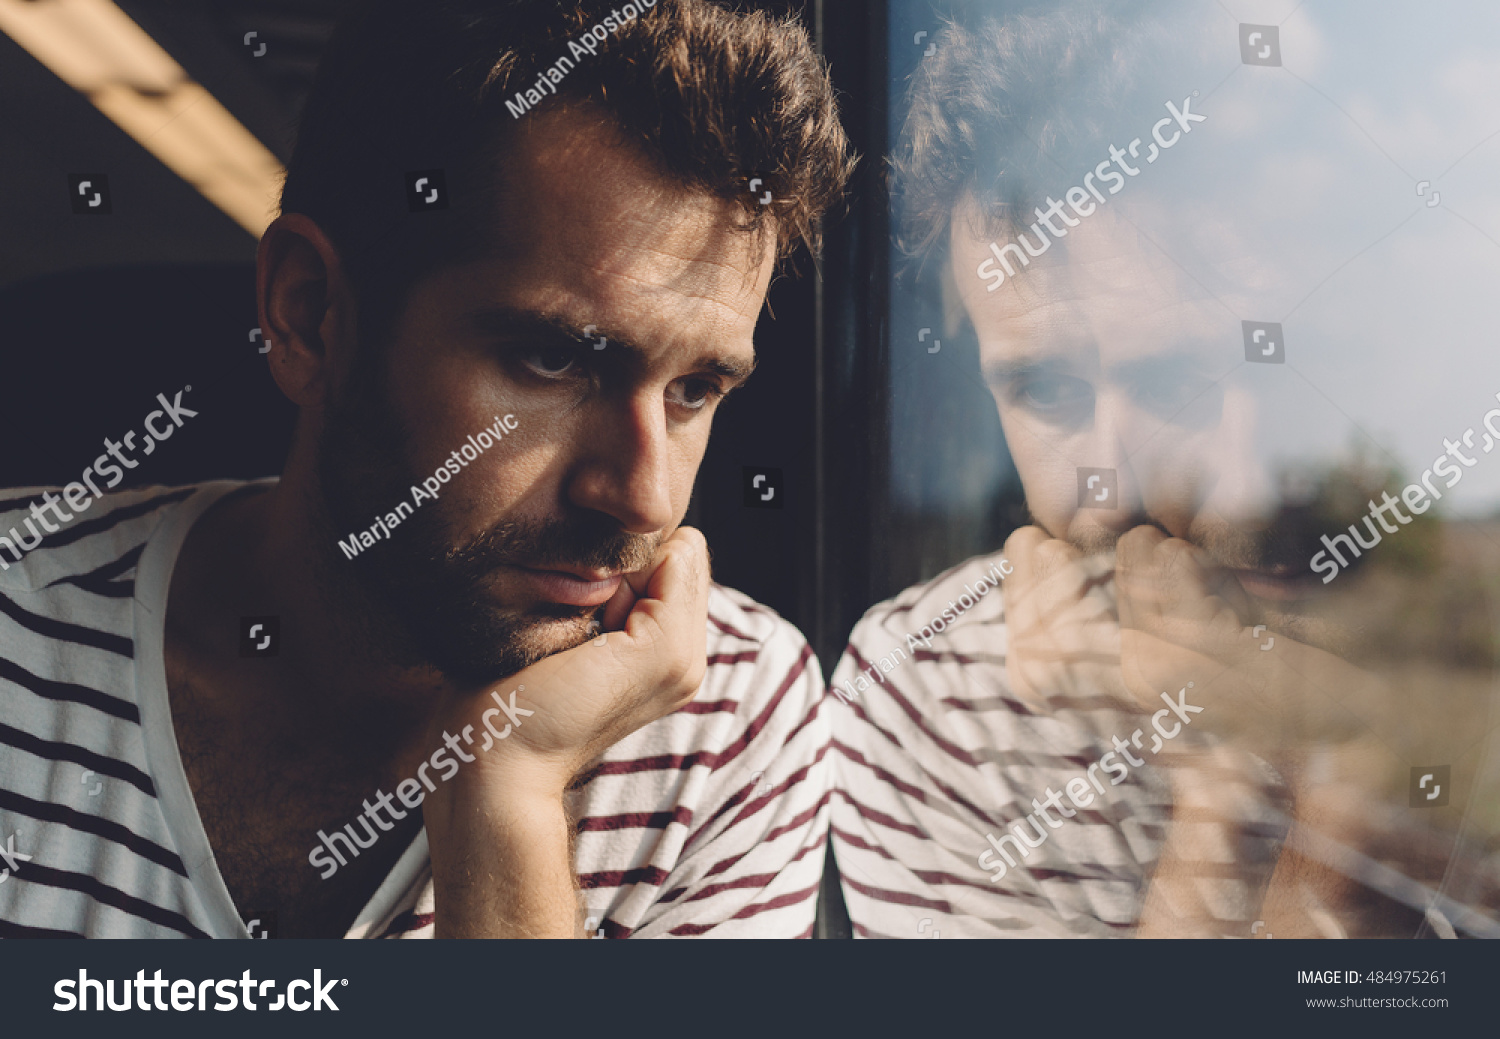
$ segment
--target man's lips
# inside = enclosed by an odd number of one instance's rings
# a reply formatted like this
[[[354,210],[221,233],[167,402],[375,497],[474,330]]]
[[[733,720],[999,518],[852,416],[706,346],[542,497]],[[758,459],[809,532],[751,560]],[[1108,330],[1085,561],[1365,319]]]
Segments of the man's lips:
[[[544,569],[516,566],[542,598],[555,603],[583,607],[596,607],[605,603],[613,596],[622,579],[622,574],[609,574],[603,571]]]
[[[1304,571],[1300,571],[1291,566],[1278,566],[1261,569],[1230,569],[1247,594],[1260,599],[1272,601],[1292,601],[1306,598],[1321,588],[1321,583]]]

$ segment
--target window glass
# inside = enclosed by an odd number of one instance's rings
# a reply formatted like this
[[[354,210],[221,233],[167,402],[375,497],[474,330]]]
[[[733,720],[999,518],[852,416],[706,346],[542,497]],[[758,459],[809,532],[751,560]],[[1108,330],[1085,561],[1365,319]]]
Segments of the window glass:
[[[1152,3],[891,4],[888,29],[891,188],[887,453],[889,525],[877,533],[871,565],[891,597],[869,609],[832,677],[844,795],[835,811],[833,844],[857,935],[1177,935],[1239,937],[1498,936],[1495,578],[1500,571],[1500,369],[1492,344],[1500,260],[1500,146],[1493,99],[1500,71],[1500,13],[1481,3],[1441,4],[1421,16],[1351,3]]]

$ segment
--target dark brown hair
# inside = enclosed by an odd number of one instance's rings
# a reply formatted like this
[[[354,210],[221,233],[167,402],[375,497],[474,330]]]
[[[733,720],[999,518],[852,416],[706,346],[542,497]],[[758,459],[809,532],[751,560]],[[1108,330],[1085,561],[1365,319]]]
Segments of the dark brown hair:
[[[494,192],[502,191],[506,146],[517,126],[558,104],[587,104],[606,114],[622,135],[658,161],[665,177],[740,204],[746,229],[759,234],[770,219],[783,258],[799,239],[815,249],[817,217],[842,191],[853,165],[826,68],[797,22],[735,12],[706,0],[661,0],[622,24],[621,0],[372,0],[357,7],[330,39],[307,104],[282,195],[282,211],[303,213],[318,222],[338,249],[360,296],[361,313],[387,324],[413,281],[443,265],[480,254],[495,241]],[[442,168],[452,202],[448,211],[408,212],[407,173]],[[544,99],[518,117],[516,99],[551,66],[566,72]],[[608,18],[616,25],[591,55],[578,56],[568,46]],[[753,176],[765,182],[753,196],[747,186]],[[770,205],[758,204],[766,189],[774,196]]]
[[[1150,93],[1166,71],[1164,63],[1182,61],[1181,4],[1171,0],[1050,0],[996,11],[986,3],[958,4],[955,17],[934,39],[935,53],[923,61],[910,82],[907,115],[891,163],[898,213],[898,242],[908,257],[924,258],[945,244],[953,212],[966,195],[972,195],[991,232],[1008,225],[1008,213],[1028,211],[1050,189],[1064,188],[1107,149],[1112,134],[1160,105],[1166,96]]]

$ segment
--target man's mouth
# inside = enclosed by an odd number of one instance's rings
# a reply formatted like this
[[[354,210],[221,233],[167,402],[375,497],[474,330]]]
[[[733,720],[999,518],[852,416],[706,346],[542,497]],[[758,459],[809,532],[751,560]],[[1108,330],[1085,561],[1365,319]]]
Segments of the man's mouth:
[[[621,573],[586,568],[564,569],[544,569],[519,566],[515,568],[524,575],[540,598],[563,605],[592,608],[605,604],[614,594],[623,578]]]
[[[1308,598],[1321,589],[1323,585],[1312,575],[1289,564],[1253,569],[1229,569],[1249,596],[1268,601],[1287,602]]]

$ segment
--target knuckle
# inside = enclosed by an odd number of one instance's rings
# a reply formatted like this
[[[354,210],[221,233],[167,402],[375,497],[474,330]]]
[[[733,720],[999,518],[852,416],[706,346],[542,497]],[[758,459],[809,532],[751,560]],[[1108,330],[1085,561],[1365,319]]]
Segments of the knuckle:
[[[1034,525],[1020,527],[1007,538],[1002,552],[1009,558],[1024,557],[1036,548],[1038,544],[1048,540],[1048,535],[1038,527]]]

